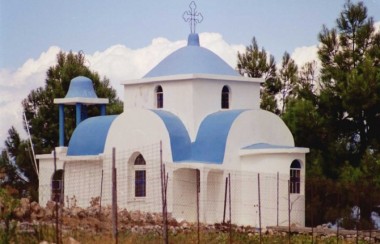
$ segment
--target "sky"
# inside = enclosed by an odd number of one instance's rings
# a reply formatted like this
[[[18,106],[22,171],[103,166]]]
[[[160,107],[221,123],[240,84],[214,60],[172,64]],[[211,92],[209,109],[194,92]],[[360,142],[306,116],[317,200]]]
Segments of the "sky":
[[[32,90],[44,85],[47,69],[56,63],[56,54],[60,51],[84,52],[89,68],[110,79],[113,87],[117,90],[119,97],[123,97],[120,81],[141,78],[162,59],[175,50],[186,45],[186,40],[190,31],[189,24],[182,19],[182,14],[189,9],[190,0],[140,0],[136,1],[120,0],[99,1],[95,0],[35,0],[31,1],[17,0],[0,0],[0,149],[4,144],[10,127],[14,125],[22,137],[26,136],[22,124],[22,111],[21,102]],[[299,65],[315,59],[318,42],[318,34],[324,25],[333,28],[345,2],[340,0],[196,0],[197,9],[203,16],[203,21],[195,27],[200,36],[201,46],[208,48],[220,56],[233,67],[236,67],[237,52],[243,52],[246,46],[250,44],[253,36],[257,39],[259,45],[275,57],[277,63],[281,63],[282,54],[287,51]],[[364,4],[368,7],[368,15],[373,17],[377,27],[380,28],[380,0],[365,0]]]

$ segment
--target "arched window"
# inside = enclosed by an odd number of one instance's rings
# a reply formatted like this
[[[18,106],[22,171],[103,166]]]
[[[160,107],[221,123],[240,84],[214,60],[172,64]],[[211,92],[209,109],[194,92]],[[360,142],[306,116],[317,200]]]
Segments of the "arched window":
[[[300,192],[301,174],[301,165],[299,161],[298,160],[294,160],[291,165],[290,168],[290,183],[289,187],[290,193],[299,194]]]
[[[228,86],[224,86],[222,89],[221,100],[221,108],[223,109],[227,109],[229,108],[230,92],[230,88],[229,90]]]
[[[157,108],[163,108],[163,100],[164,102],[163,98],[164,100],[163,94],[163,90],[161,86],[157,86],[156,89],[156,102]]]
[[[146,195],[146,171],[145,167],[146,163],[145,160],[141,154],[139,154],[136,158],[134,162],[135,168],[135,197],[145,197]]]

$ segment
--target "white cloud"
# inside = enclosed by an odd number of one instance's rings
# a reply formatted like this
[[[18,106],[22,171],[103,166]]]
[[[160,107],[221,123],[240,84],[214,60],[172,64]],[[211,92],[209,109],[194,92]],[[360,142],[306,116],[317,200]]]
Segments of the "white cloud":
[[[101,76],[105,76],[109,78],[113,87],[117,90],[119,97],[122,97],[122,88],[120,84],[121,81],[132,79],[138,79],[142,77],[151,70],[154,66],[171,53],[187,44],[187,40],[181,40],[172,42],[163,37],[159,37],[152,40],[151,44],[149,46],[139,49],[131,49],[122,45],[118,45],[112,46],[103,51],[95,53],[91,55],[86,54],[90,69],[98,72]],[[223,59],[231,66],[235,69],[237,58],[237,51],[241,52],[245,50],[245,46],[241,45],[231,45],[225,42],[220,34],[216,33],[200,33],[200,45],[213,51]]]
[[[124,80],[141,78],[165,57],[177,49],[186,45],[188,40],[170,41],[165,38],[159,37],[154,39],[148,46],[138,49],[131,49],[123,45],[115,45],[110,47],[103,51],[98,51],[92,54],[86,54],[87,64],[91,70],[96,71],[101,75],[109,78],[113,87],[117,90],[119,97],[123,97],[120,82]],[[44,86],[47,69],[56,63],[56,55],[62,49],[54,46],[42,53],[37,59],[28,59],[20,68],[13,72],[6,70],[0,70],[0,149],[8,134],[7,130],[14,125],[23,138],[26,136],[22,124],[22,109],[21,102],[29,93],[33,89]],[[220,34],[216,33],[201,33],[200,38],[201,46],[205,47],[216,53],[234,68],[236,67],[237,51],[244,51],[246,46],[240,45],[231,45],[225,42]]]
[[[380,32],[380,21],[374,23],[375,30],[376,32]]]
[[[55,63],[56,55],[60,49],[54,46],[48,49],[47,51],[42,53],[36,60],[32,59],[27,60],[20,68],[13,72],[4,69],[0,70],[0,119],[1,123],[0,126],[0,149],[8,134],[8,130],[12,126],[14,126],[23,138],[26,134],[24,131],[22,121],[22,109],[21,102],[29,93],[33,89],[43,86],[45,82],[46,72],[49,67]]]
[[[291,57],[295,62],[298,66],[300,68],[305,64],[309,62],[315,61],[319,64],[318,54],[317,53],[318,49],[316,45],[312,45],[314,46],[305,46],[296,48],[291,55]]]

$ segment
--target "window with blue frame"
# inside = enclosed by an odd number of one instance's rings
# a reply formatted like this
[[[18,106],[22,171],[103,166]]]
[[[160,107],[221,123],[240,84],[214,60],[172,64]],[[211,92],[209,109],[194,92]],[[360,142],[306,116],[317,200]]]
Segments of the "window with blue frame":
[[[230,105],[230,90],[228,86],[224,86],[222,89],[221,100],[221,108],[224,109],[229,109]]]
[[[135,167],[135,197],[145,197],[146,195],[146,169],[145,171],[146,162],[143,156],[141,154],[137,156],[134,163]]]
[[[136,170],[135,173],[135,197],[145,197],[146,195],[146,170]]]
[[[163,90],[161,86],[157,86],[156,89],[156,102],[157,108],[163,108],[163,101],[164,103],[163,98],[164,100],[163,95]]]
[[[301,175],[301,165],[299,161],[298,160],[294,160],[291,165],[290,168],[290,182],[289,189],[290,193],[294,194],[298,194],[300,193]]]

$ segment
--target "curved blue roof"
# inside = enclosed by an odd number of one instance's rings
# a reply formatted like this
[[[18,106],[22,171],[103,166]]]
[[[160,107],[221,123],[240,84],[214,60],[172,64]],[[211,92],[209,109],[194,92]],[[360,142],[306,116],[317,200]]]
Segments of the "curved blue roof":
[[[211,163],[222,164],[224,159],[225,149],[228,135],[231,127],[234,121],[240,114],[247,110],[230,110],[226,111],[222,111],[211,114],[206,117],[202,122],[198,131],[196,139],[192,146],[192,154],[191,161],[200,161],[206,163]]]
[[[172,153],[173,161],[179,161],[184,160],[190,158],[191,154],[191,141],[187,131],[184,125],[180,119],[175,115],[167,111],[161,110],[151,110],[161,118],[165,125],[167,129],[169,134]]]
[[[240,76],[237,72],[222,59],[214,53],[207,49],[199,46],[199,38],[198,34],[190,34],[188,40],[188,45],[185,47],[179,49],[168,56],[164,59],[156,66],[149,72],[143,78],[154,77],[184,74],[210,74],[223,75]]]
[[[295,148],[291,146],[276,145],[265,143],[255,143],[257,144],[253,144],[242,148],[243,149],[286,149]]]
[[[94,90],[93,84],[91,79],[88,78],[83,76],[79,76],[74,78],[70,81],[70,84],[69,89],[65,97],[66,98],[72,98],[76,97],[87,98],[98,98]]]
[[[70,140],[68,147],[67,156],[96,155],[103,153],[108,131],[112,123],[117,116],[118,115],[112,115],[110,116],[101,116],[89,118],[80,123],[73,133]]]

